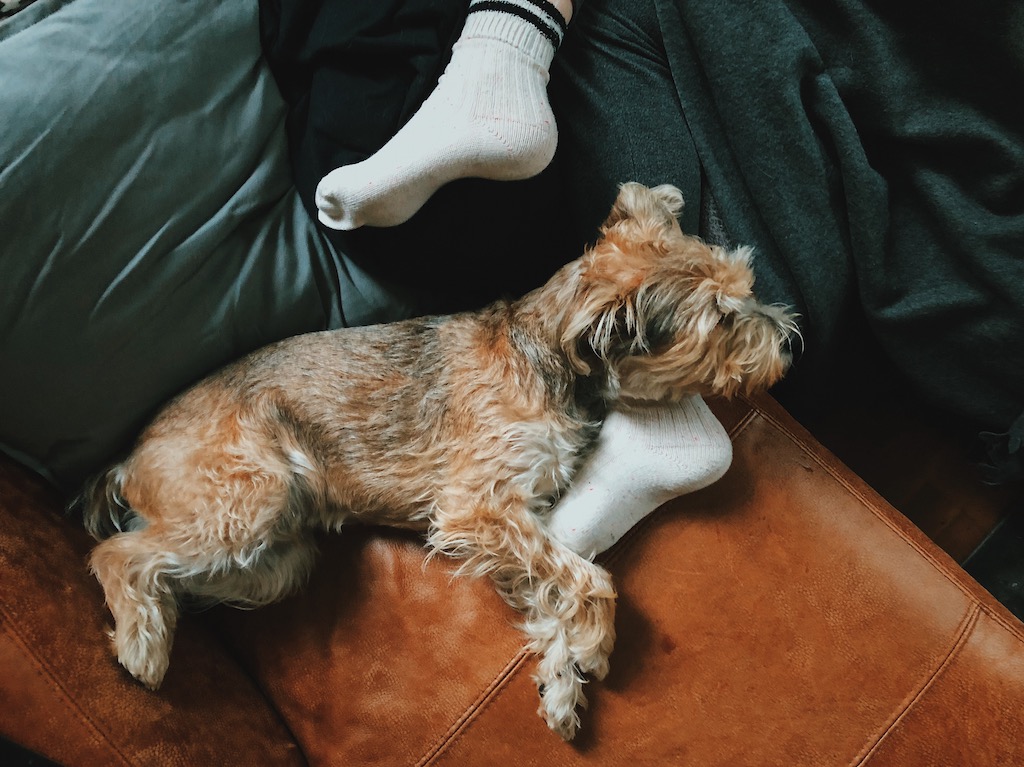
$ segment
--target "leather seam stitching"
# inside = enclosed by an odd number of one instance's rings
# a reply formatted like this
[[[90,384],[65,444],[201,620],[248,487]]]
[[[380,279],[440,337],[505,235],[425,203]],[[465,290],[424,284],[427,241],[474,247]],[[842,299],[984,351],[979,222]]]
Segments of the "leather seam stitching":
[[[869,762],[890,734],[895,731],[900,723],[933,686],[958,656],[977,626],[982,609],[980,604],[975,603],[963,620],[954,642],[942,660],[917,691],[909,695],[897,709],[897,713],[889,723],[883,727],[879,735],[866,745],[851,763],[851,767],[861,767]]]
[[[30,661],[35,671],[63,702],[66,707],[78,718],[98,746],[105,745],[120,758],[121,762],[126,765],[134,764],[82,708],[59,681],[48,666],[34,652],[17,629],[14,618],[8,607],[0,606],[0,614],[4,619],[2,628]]]
[[[530,652],[524,648],[519,650],[477,698],[452,725],[433,747],[416,763],[416,767],[426,767],[441,758],[449,748],[457,743],[477,718],[482,714],[525,664]]]
[[[874,516],[899,536],[901,540],[916,551],[938,572],[982,611],[1015,637],[1019,641],[1024,643],[1024,633],[986,605],[939,562],[935,559],[933,555],[908,536],[884,514],[879,511],[878,505],[845,479],[832,465],[807,446],[805,441],[795,434],[772,415],[761,410],[755,404],[751,403],[761,416],[783,434],[807,456],[821,467],[826,473],[864,506],[869,509]]]
[[[731,440],[733,440],[744,431],[759,413],[759,412],[752,403],[748,399],[748,403],[752,407],[728,433]]]

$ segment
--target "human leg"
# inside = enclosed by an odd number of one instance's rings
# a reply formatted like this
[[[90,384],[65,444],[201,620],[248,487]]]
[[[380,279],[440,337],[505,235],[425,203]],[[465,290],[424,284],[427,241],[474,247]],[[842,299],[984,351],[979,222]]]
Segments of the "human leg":
[[[703,195],[700,164],[684,115],[675,94],[670,67],[665,57],[655,3],[645,0],[607,2],[592,0],[582,7],[553,66],[551,97],[563,139],[559,152],[566,171],[566,226],[574,226],[582,239],[596,229],[614,199],[620,183],[633,180],[650,185],[670,183],[682,188],[686,204],[682,217],[683,230],[698,234]],[[576,552],[589,557],[606,550],[646,515],[672,497],[699,489],[718,479],[731,465],[731,444],[727,434],[699,396],[677,404],[611,411],[605,423],[597,447],[548,518],[552,534]]]
[[[520,0],[499,4],[485,0],[471,0],[467,21],[439,84],[408,123],[387,144],[367,160],[331,171],[319,184],[316,197],[320,221],[330,228],[350,230],[363,226],[395,226],[409,219],[440,186],[457,178],[476,177],[497,180],[515,180],[533,177],[547,166],[554,153],[558,135],[547,96],[548,68],[573,14],[570,1]]]

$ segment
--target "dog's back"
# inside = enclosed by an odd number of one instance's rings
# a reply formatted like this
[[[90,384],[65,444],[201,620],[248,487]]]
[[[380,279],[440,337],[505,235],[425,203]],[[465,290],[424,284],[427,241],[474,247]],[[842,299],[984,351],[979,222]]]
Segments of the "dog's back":
[[[304,488],[304,500],[321,508],[307,510],[307,522],[332,529],[352,515],[373,523],[423,528],[445,484],[534,480],[525,494],[552,496],[569,481],[568,471],[596,434],[598,408],[574,401],[573,376],[561,356],[517,327],[512,306],[500,302],[482,312],[307,334],[272,344],[220,370],[173,400],[142,433],[133,454],[92,481],[83,497],[87,529],[97,538],[140,527],[153,517],[215,516],[228,487],[278,487],[277,497],[296,484]],[[477,476],[473,465],[488,466],[489,477]],[[505,466],[506,477],[494,475],[494,466]]]

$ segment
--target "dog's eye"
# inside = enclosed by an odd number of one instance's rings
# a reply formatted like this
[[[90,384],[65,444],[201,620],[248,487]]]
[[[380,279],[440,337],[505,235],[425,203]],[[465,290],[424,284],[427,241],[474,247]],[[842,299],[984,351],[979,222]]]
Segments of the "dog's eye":
[[[717,324],[725,330],[731,330],[734,324],[735,316],[733,313],[726,313],[721,315]]]

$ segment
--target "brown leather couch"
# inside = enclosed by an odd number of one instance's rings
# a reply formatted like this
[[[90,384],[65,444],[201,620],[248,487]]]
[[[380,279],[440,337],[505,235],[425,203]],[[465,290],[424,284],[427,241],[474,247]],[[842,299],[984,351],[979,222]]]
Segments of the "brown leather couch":
[[[184,618],[165,685],[157,694],[144,690],[123,672],[109,653],[102,593],[84,565],[90,541],[45,487],[10,462],[0,466],[0,734],[64,765],[564,765],[825,766],[1024,765],[1024,627],[925,536],[840,463],[769,398],[713,403],[735,441],[735,462],[723,481],[661,508],[604,557],[619,584],[618,642],[609,679],[589,686],[590,707],[577,742],[564,744],[536,717],[537,696],[514,617],[487,583],[450,578],[451,564],[438,558],[425,566],[419,539],[387,531],[354,529],[323,539],[321,561],[306,591],[278,605],[250,612],[220,608]]]

